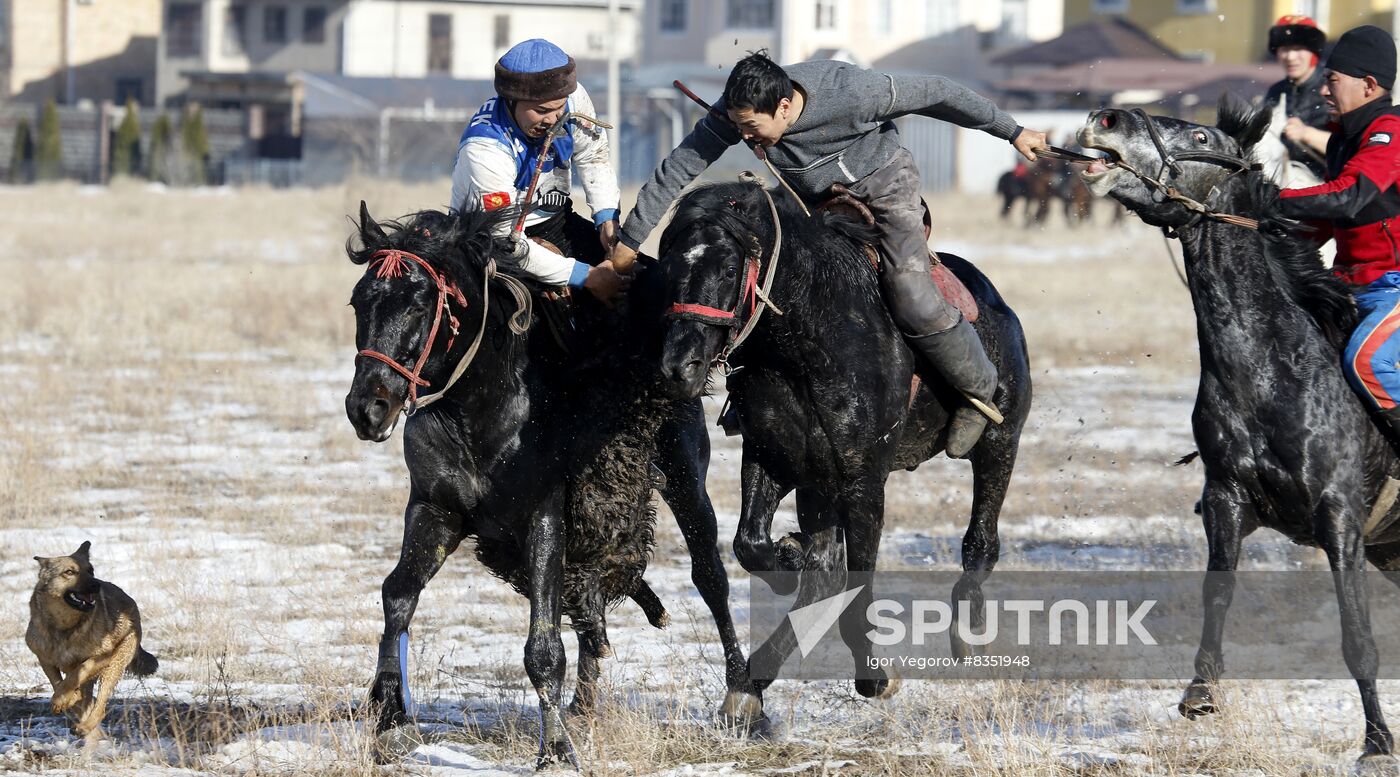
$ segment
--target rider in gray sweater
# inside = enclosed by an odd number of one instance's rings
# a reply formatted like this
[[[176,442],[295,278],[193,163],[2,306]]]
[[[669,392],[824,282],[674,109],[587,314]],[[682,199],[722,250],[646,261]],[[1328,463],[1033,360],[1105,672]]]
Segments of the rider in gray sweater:
[[[731,71],[722,98],[660,165],[640,192],[610,256],[617,271],[629,267],[638,249],[685,186],[736,143],[746,139],[765,147],[770,160],[801,197],[815,203],[825,197],[832,183],[841,183],[868,205],[882,234],[880,247],[886,259],[880,280],[892,315],[914,349],[951,385],[989,404],[997,384],[996,372],[971,325],[944,299],[931,278],[926,237],[923,231],[920,176],[911,154],[900,145],[893,119],[912,113],[940,119],[1006,139],[1030,161],[1046,142],[1044,134],[1018,126],[1014,119],[985,98],[946,77],[885,75],[838,61],[813,61],[781,68],[760,52],[744,58]],[[950,457],[964,457],[983,432],[987,419],[969,405],[955,411],[945,450]]]

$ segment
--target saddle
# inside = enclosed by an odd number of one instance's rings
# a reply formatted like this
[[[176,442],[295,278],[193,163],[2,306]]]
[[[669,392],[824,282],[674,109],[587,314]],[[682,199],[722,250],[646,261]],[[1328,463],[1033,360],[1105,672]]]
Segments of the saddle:
[[[979,314],[977,302],[963,282],[941,262],[937,254],[929,251],[930,275],[944,299],[956,307],[967,321],[975,323]],[[830,211],[845,210],[853,214],[871,226],[875,225],[875,218],[866,204],[855,196],[843,184],[835,183],[830,188],[827,198],[816,206],[817,210]],[[866,243],[863,247],[873,267],[878,272],[880,268],[880,253],[877,246]],[[921,199],[925,240],[931,236],[932,217],[926,202]]]
[[[976,322],[979,314],[979,309],[975,298],[960,279],[940,260],[938,254],[930,249],[929,256],[931,277],[943,298],[959,310],[964,318],[970,323]],[[840,183],[834,183],[830,188],[828,197],[816,206],[818,210],[833,211],[839,209],[845,209],[863,220],[867,225],[875,226],[875,219],[867,205]],[[925,242],[931,237],[932,218],[927,202],[921,198],[922,214]],[[863,248],[872,266],[878,274],[880,268],[880,252],[876,246],[866,243]],[[911,379],[908,404],[912,408],[922,382],[919,372],[915,371]]]

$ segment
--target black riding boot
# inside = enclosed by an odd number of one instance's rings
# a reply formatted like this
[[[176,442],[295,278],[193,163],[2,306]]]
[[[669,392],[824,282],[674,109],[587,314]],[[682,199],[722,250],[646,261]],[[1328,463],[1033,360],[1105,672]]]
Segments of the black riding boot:
[[[957,324],[947,330],[919,336],[906,336],[909,343],[951,386],[991,406],[997,386],[997,370],[989,359],[976,332],[970,323],[960,318]],[[949,424],[945,452],[951,458],[964,458],[979,439],[988,421],[985,415],[970,404],[961,404],[954,411]]]
[[[1400,407],[1382,411],[1377,414],[1383,431],[1389,439],[1393,447],[1400,451]]]

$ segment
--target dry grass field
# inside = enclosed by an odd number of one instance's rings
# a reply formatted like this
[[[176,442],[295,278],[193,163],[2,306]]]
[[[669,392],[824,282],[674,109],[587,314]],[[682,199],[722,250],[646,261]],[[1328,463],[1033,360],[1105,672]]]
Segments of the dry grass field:
[[[378,587],[396,559],[407,483],[398,436],[379,446],[356,440],[341,406],[353,369],[353,319],[346,302],[359,273],[342,251],[360,196],[383,218],[443,203],[446,185],[409,187],[360,182],[319,190],[160,191],[138,186],[0,188],[0,609],[0,773],[103,774],[523,774],[531,771],[537,733],[533,695],[521,665],[527,607],[461,551],[426,589],[414,623],[410,681],[433,740],[393,768],[373,766],[362,708],[381,626]],[[630,602],[612,614],[601,714],[578,733],[580,751],[597,774],[1281,775],[1345,773],[1359,749],[1362,719],[1353,683],[1332,681],[1229,683],[1224,714],[1191,724],[1175,714],[1181,686],[1164,682],[911,682],[890,702],[872,703],[855,696],[848,683],[778,682],[765,698],[786,732],[771,742],[737,740],[710,723],[724,690],[721,654],[704,606],[693,592],[680,535],[664,511],[649,579],[673,615],[669,630],[653,631]],[[1002,521],[1004,569],[1203,569],[1205,544],[1191,507],[1199,493],[1200,468],[1168,466],[1193,448],[1188,423],[1196,376],[1194,326],[1186,293],[1174,276],[1159,234],[1136,223],[1069,229],[1059,219],[1036,231],[998,220],[991,198],[938,197],[935,244],[974,260],[1001,289],[1029,331],[1036,399]],[[123,587],[141,605],[148,648],[162,660],[156,678],[123,681],[108,715],[108,740],[86,750],[47,709],[48,685],[23,640],[35,556],[68,554],[87,538],[98,575]],[[882,566],[894,569],[955,569],[971,491],[967,464],[940,460],[891,478]],[[738,443],[717,433],[710,482],[742,634],[749,581],[727,550],[738,508]],[[1315,566],[1319,559],[1270,535],[1247,541],[1250,567]],[[1381,683],[1391,720],[1400,719],[1400,683]],[[784,509],[774,529],[788,531],[794,516]]]

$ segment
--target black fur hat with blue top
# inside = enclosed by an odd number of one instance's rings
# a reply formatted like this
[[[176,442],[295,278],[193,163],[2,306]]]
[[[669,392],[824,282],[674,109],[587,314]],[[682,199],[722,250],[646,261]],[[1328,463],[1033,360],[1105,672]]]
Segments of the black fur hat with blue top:
[[[504,54],[496,64],[494,84],[498,95],[511,101],[544,102],[565,98],[577,89],[575,61],[557,46],[543,39],[530,39],[517,44]]]

